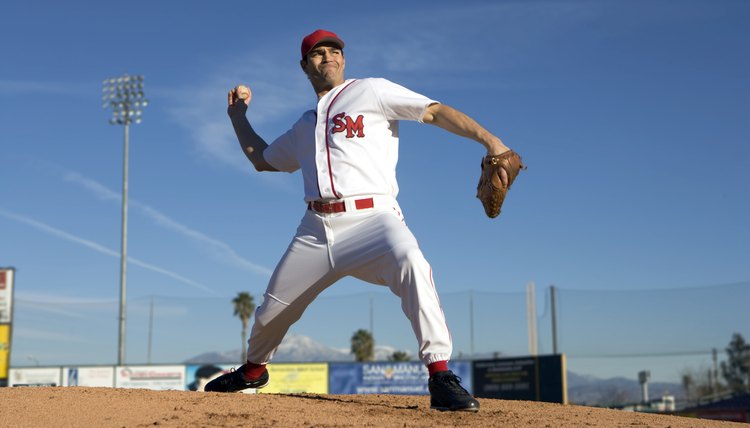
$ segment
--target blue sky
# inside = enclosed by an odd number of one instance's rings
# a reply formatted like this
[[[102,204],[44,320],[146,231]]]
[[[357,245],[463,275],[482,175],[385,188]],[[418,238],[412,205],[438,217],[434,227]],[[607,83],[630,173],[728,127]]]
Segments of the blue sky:
[[[247,83],[255,92],[248,118],[268,141],[285,131],[316,99],[298,64],[300,39],[319,27],[335,31],[346,41],[347,77],[384,77],[466,112],[521,154],[528,167],[511,190],[501,217],[488,220],[474,195],[482,146],[432,127],[415,123],[402,125],[399,171],[400,200],[408,222],[433,268],[440,292],[481,291],[522,292],[527,282],[583,290],[635,290],[690,287],[750,280],[749,210],[750,60],[748,56],[750,5],[744,1],[480,1],[379,2],[377,7],[339,3],[179,2],[6,1],[0,14],[0,160],[0,265],[17,268],[17,299],[116,299],[119,294],[120,198],[123,127],[108,125],[109,112],[101,107],[102,80],[127,73],[144,75],[149,104],[142,124],[131,127],[128,293],[133,298],[155,295],[203,298],[229,297],[246,290],[259,297],[274,266],[287,245],[304,210],[300,174],[257,174],[241,153],[225,113],[226,91],[237,83]],[[367,291],[359,282],[345,280],[330,289],[330,295]]]

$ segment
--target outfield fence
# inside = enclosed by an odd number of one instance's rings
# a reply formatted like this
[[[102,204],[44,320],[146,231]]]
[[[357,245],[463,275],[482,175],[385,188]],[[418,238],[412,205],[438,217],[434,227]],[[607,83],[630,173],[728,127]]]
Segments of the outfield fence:
[[[553,324],[557,333],[557,352],[566,354],[569,370],[577,374],[607,378],[619,376],[637,380],[638,371],[649,370],[653,381],[679,382],[684,372],[701,373],[714,370],[726,357],[725,350],[735,332],[750,340],[750,323],[747,316],[750,299],[750,282],[675,289],[623,291],[579,290],[556,286],[556,305],[553,311],[549,286],[536,286],[535,317],[536,335],[529,335],[528,298],[524,284],[515,292],[468,291],[457,293],[441,293],[441,303],[452,334],[455,358],[464,360],[530,355],[535,345],[537,354],[553,354]],[[166,364],[181,363],[201,354],[217,352],[237,355],[242,343],[240,320],[233,315],[232,296],[212,298],[185,298],[170,296],[148,296],[128,300],[126,362],[130,364]],[[118,300],[45,301],[15,298],[10,366],[113,364],[117,359]],[[407,352],[414,360],[417,347],[413,333],[396,297],[378,290],[350,295],[321,295],[290,330],[291,335],[308,337],[318,344],[347,354],[352,334],[359,329],[371,330],[377,345]]]

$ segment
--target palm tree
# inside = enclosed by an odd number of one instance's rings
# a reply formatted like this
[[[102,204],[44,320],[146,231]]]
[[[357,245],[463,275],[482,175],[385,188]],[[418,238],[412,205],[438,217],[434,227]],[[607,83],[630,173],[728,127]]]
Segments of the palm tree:
[[[247,339],[246,341],[247,333],[247,328],[249,324],[249,319],[253,314],[256,307],[253,296],[246,292],[239,292],[237,296],[232,301],[234,308],[234,315],[239,317],[242,323],[242,332],[241,330],[242,346],[241,363],[244,363],[247,357],[246,353]]]
[[[358,329],[353,335],[351,339],[351,351],[355,356],[356,361],[360,362],[367,361],[372,361],[374,358],[374,339],[372,335],[369,331],[362,329]]]
[[[389,361],[400,362],[409,361],[410,357],[408,353],[404,351],[401,351],[397,350],[392,353],[392,355],[388,357]]]

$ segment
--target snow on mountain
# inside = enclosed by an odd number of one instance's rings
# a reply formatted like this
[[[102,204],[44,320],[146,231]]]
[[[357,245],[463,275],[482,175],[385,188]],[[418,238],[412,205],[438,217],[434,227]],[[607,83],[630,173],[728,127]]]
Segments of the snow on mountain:
[[[272,362],[353,362],[354,358],[349,349],[337,349],[323,345],[306,336],[290,334],[286,336],[280,345],[274,357]],[[241,363],[241,349],[222,352],[210,352],[191,357],[183,362],[189,364],[203,364],[207,363],[228,364]],[[388,346],[375,346],[375,361],[387,361],[396,349]]]

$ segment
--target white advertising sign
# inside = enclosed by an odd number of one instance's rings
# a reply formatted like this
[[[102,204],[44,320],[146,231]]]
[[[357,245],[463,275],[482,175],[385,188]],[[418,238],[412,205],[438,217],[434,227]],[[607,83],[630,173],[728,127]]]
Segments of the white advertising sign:
[[[0,268],[0,323],[11,323],[12,298],[13,282],[14,270],[10,269]]]
[[[60,386],[61,369],[59,368],[11,368],[8,381],[8,385],[12,387],[31,386]]]
[[[104,367],[64,367],[62,373],[62,386],[74,386],[97,387],[114,387],[114,376],[115,372],[114,367],[110,366]]]
[[[185,390],[185,366],[181,365],[175,366],[119,366],[115,368],[115,387],[120,388],[139,388],[155,390]]]

